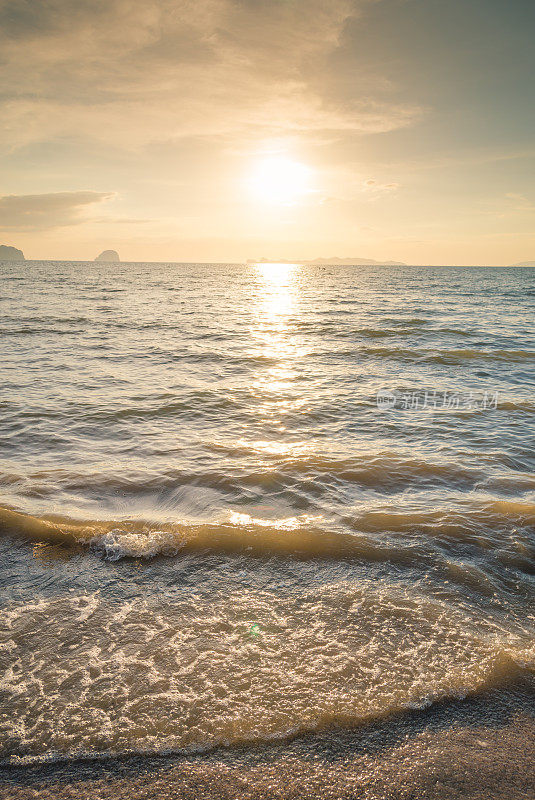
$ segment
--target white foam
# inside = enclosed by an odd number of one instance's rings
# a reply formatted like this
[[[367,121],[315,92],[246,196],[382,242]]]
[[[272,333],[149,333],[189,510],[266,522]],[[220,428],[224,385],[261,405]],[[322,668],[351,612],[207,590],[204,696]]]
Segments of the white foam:
[[[151,558],[159,554],[174,555],[183,547],[183,538],[176,532],[155,530],[145,533],[126,532],[120,529],[114,529],[95,537],[90,540],[90,548],[105,559],[111,561],[116,561],[126,557],[145,558]]]
[[[2,684],[5,712],[1,729],[8,751],[40,758],[53,754],[196,751],[220,744],[274,739],[328,725],[364,722],[404,708],[423,708],[439,698],[463,696],[484,686],[507,668],[503,651],[530,660],[522,646],[525,641],[512,633],[490,631],[484,622],[442,601],[391,585],[364,581],[357,585],[343,582],[319,588],[306,605],[289,596],[279,596],[241,586],[222,596],[202,597],[192,592],[172,599],[137,598],[124,603],[110,602],[102,595],[53,598],[28,607],[21,603],[10,610],[12,625],[6,643],[23,634],[15,656],[0,653],[7,666]],[[250,635],[253,622],[259,625],[257,636]]]

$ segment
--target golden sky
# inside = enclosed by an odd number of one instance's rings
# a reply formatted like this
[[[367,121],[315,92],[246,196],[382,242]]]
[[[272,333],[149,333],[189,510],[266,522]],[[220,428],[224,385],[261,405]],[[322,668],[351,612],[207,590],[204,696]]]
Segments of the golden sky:
[[[0,243],[22,247],[27,258],[92,259],[104,248],[116,248],[124,261],[240,261],[257,257],[297,259],[338,256],[437,264],[506,264],[535,259],[535,117],[533,36],[535,13],[533,0],[19,0],[0,0]]]

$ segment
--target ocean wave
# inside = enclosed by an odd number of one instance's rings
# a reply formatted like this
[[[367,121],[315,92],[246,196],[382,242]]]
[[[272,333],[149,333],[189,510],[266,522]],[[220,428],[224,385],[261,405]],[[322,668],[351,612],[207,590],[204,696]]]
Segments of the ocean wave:
[[[409,349],[398,347],[363,347],[354,349],[354,354],[372,358],[387,358],[409,362],[422,363],[430,363],[450,365],[455,364],[459,365],[466,362],[477,361],[516,363],[522,363],[535,362],[535,351],[529,350],[506,350],[502,349],[484,350],[474,348],[456,349]]]
[[[302,490],[304,498],[311,493],[320,494],[333,486],[352,486],[392,493],[430,484],[454,489],[474,487],[485,480],[487,473],[481,468],[465,466],[450,460],[432,460],[405,457],[387,452],[383,452],[351,457],[330,457],[306,452],[306,448],[291,445],[278,447],[269,442],[256,441],[231,443],[207,442],[204,447],[208,454],[233,461],[206,468],[171,468],[167,466],[157,470],[132,469],[122,473],[88,470],[81,472],[64,468],[18,472],[0,472],[0,485],[40,486],[49,485],[68,492],[133,495],[150,492],[159,492],[191,484],[209,490],[215,490],[239,497],[245,488],[258,488],[264,490],[271,484],[283,489]],[[514,478],[530,477],[517,473]]]
[[[421,329],[422,323],[417,326],[413,323],[389,328],[359,328],[346,331],[341,330],[341,336],[345,333],[349,336],[357,335],[366,338],[375,339],[404,336],[422,336],[424,333]],[[448,335],[457,336],[467,338],[476,336],[477,332],[460,328],[444,326],[426,328],[425,336]],[[417,330],[413,330],[416,326]]]
[[[507,500],[467,501],[464,508],[447,511],[439,509],[402,511],[388,508],[368,510],[346,515],[342,520],[347,530],[333,530],[321,517],[304,515],[271,520],[236,511],[231,512],[229,520],[211,523],[179,523],[153,524],[137,520],[94,521],[78,522],[69,519],[41,518],[5,508],[0,509],[0,532],[34,541],[68,545],[84,545],[108,560],[132,557],[151,558],[157,555],[175,555],[180,552],[210,551],[224,553],[243,552],[253,556],[279,555],[301,559],[328,559],[381,561],[412,565],[440,560],[435,543],[453,543],[480,548],[484,553],[495,547],[501,559],[529,571],[535,551],[535,543],[520,536],[509,542],[509,549],[503,547],[503,526],[528,530],[535,526],[535,503]]]
[[[197,524],[180,523],[151,525],[143,521],[99,521],[77,522],[67,519],[45,519],[3,508],[0,511],[0,530],[5,534],[18,536],[29,540],[56,544],[89,546],[94,552],[112,560],[127,557],[150,558],[160,554],[169,555],[183,551],[246,552],[252,555],[273,554],[309,558],[383,558],[388,552],[365,538],[360,539],[353,534],[337,533],[313,526],[308,518],[291,517],[273,522],[254,518],[234,511],[229,522]],[[402,547],[396,556],[403,558]]]

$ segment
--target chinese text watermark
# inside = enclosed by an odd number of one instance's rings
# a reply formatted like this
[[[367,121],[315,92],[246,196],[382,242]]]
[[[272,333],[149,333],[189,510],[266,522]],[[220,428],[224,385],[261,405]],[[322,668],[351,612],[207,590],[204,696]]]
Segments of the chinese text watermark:
[[[387,389],[380,389],[377,393],[377,408],[383,411],[395,410],[492,410],[498,408],[498,391],[491,392],[487,391],[481,393],[428,390],[407,392],[398,392]]]

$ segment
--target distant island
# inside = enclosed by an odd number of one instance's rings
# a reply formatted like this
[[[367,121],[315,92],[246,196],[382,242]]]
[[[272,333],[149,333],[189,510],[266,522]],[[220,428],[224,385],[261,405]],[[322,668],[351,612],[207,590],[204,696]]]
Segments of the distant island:
[[[369,265],[386,266],[408,266],[402,262],[394,261],[387,261],[383,262],[372,259],[358,258],[342,258],[334,257],[332,258],[319,258],[312,261],[303,262],[308,264],[329,265],[334,265],[338,264],[351,266],[352,265],[361,265],[365,266]]]
[[[517,263],[511,266],[518,267],[535,267],[535,261],[525,261],[527,262],[523,262]]]
[[[407,266],[404,262],[390,261],[381,262],[373,259],[367,259],[359,257],[347,258],[331,257],[333,258],[318,258],[314,260],[288,259],[284,260],[278,259],[269,259],[265,258],[255,259],[249,259],[246,263],[296,263],[310,265],[331,265],[364,266]]]
[[[12,246],[0,245],[0,261],[25,261],[25,257],[22,251]]]
[[[118,253],[114,250],[105,250],[93,260],[97,262],[120,262],[120,258]]]

